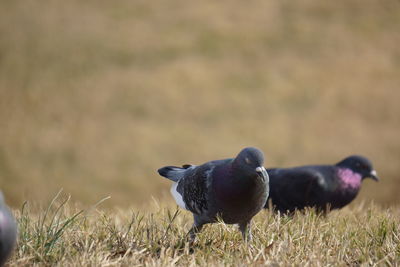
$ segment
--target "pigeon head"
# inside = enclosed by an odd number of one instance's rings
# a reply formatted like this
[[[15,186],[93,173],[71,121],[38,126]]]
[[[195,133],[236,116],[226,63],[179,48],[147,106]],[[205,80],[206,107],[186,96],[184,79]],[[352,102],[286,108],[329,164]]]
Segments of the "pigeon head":
[[[256,148],[252,147],[247,147],[242,150],[237,156],[234,160],[233,165],[234,167],[239,169],[249,176],[253,175],[257,175],[259,177],[264,181],[268,181],[268,175],[264,166],[264,156],[263,152]]]
[[[354,155],[346,158],[340,162],[336,164],[337,166],[350,169],[351,170],[356,173],[360,174],[362,177],[362,179],[367,178],[371,178],[376,181],[380,180],[379,179],[376,172],[373,167],[371,162],[366,158],[358,155]]]

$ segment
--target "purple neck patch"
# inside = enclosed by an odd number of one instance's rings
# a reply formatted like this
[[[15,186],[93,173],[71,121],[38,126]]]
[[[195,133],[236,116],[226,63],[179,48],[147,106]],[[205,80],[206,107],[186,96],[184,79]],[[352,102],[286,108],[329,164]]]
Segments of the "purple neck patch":
[[[339,168],[337,173],[339,178],[340,178],[343,189],[344,188],[358,189],[360,187],[362,178],[360,174],[356,173],[349,169],[345,168]]]

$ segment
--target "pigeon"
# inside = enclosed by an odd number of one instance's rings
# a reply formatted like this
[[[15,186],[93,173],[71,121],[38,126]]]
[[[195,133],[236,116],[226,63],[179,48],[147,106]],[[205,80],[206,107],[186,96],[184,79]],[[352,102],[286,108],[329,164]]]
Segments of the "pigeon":
[[[0,266],[3,266],[11,254],[14,248],[16,242],[17,234],[17,228],[15,220],[11,212],[7,206],[4,201],[3,195],[0,191]]]
[[[171,193],[179,206],[191,212],[194,218],[194,223],[189,232],[191,241],[194,241],[197,233],[202,229],[203,225],[216,222],[221,218],[224,223],[231,224],[238,224],[244,240],[248,241],[252,239],[250,225],[252,217],[262,210],[266,203],[269,191],[269,178],[264,165],[264,155],[259,149],[251,147],[246,147],[234,158],[211,161],[198,166],[192,165],[183,165],[182,167],[168,166],[159,169],[158,173],[174,182],[171,188]]]
[[[372,164],[368,159],[362,156],[354,155],[346,158],[334,165],[321,165],[305,166],[290,168],[275,168],[267,169],[270,179],[270,193],[268,202],[264,208],[270,208],[269,201],[275,210],[283,213],[292,213],[296,210],[302,210],[307,207],[315,207],[318,212],[322,212],[326,214],[329,210],[339,209],[349,204],[357,195],[360,189],[363,178],[371,178],[378,182],[377,172],[373,169]]]

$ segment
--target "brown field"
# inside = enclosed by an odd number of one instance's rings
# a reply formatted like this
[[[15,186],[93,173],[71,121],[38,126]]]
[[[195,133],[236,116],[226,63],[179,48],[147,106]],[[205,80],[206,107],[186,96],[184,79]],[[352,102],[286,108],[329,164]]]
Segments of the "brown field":
[[[128,209],[118,209],[108,213],[102,209],[88,208],[80,211],[75,205],[65,204],[66,198],[63,196],[56,199],[53,204],[41,211],[39,216],[31,212],[31,206],[28,202],[20,212],[16,212],[20,230],[18,247],[9,262],[13,266],[398,266],[400,257],[400,228],[398,223],[400,216],[398,207],[383,209],[372,204],[354,204],[352,209],[346,208],[340,211],[334,211],[326,217],[316,215],[313,210],[308,210],[304,213],[296,213],[293,217],[281,216],[263,211],[256,216],[252,226],[254,238],[251,243],[244,243],[238,230],[222,223],[209,225],[199,234],[194,246],[190,246],[185,237],[192,221],[188,213],[179,211],[173,206],[155,202],[149,205],[144,213]]]
[[[24,200],[46,204],[61,187],[77,202],[92,204],[106,196],[112,196],[104,205],[123,208],[146,205],[154,198],[172,200],[167,196],[169,183],[155,173],[159,166],[188,163],[198,164],[213,159],[232,157],[244,146],[258,146],[267,156],[266,166],[289,166],[313,163],[334,163],[351,154],[362,154],[372,159],[382,182],[365,181],[358,201],[373,201],[383,208],[399,203],[400,167],[400,2],[394,0],[284,1],[211,1],[191,2],[178,0],[160,1],[63,1],[3,0],[0,4],[0,185],[12,207],[21,207]]]

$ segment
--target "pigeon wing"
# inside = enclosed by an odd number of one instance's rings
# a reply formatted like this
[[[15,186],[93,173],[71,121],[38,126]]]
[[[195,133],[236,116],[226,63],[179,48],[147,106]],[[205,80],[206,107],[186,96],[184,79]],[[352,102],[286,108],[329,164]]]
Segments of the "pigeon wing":
[[[286,211],[293,211],[296,209],[302,209],[308,206],[319,206],[319,203],[324,203],[324,193],[326,189],[326,182],[323,175],[316,169],[304,167],[297,167],[299,168],[283,169],[271,169],[267,170],[270,178],[270,198],[276,209],[283,212]]]
[[[208,207],[208,194],[211,177],[211,173],[213,168],[213,164],[206,164],[196,167],[192,167],[187,171],[185,175],[178,183],[177,187],[177,191],[182,197],[183,201],[185,205],[185,208],[196,214],[200,215],[207,211]]]

